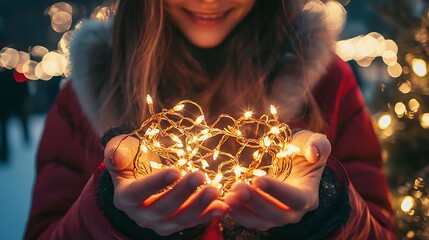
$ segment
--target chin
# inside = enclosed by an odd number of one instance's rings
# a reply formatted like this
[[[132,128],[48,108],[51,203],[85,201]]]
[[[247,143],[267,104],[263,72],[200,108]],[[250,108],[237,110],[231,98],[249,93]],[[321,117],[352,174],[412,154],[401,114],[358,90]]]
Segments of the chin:
[[[219,45],[223,42],[224,38],[205,37],[192,37],[194,38],[189,38],[190,42],[197,47],[202,48],[213,48]]]

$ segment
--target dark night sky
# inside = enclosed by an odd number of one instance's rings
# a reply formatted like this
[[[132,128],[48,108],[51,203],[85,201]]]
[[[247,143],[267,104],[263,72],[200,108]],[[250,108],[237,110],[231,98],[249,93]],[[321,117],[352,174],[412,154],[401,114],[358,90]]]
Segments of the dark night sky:
[[[0,16],[3,20],[3,28],[0,37],[2,38],[2,42],[17,49],[25,51],[31,46],[37,45],[41,45],[45,46],[49,49],[54,49],[62,34],[54,32],[50,27],[50,17],[44,14],[45,10],[54,3],[60,1],[56,0],[0,0]],[[89,9],[93,8],[103,1],[99,0],[75,0],[73,1],[65,1],[74,5],[74,10],[76,10],[73,15],[74,24],[79,19],[87,16]]]

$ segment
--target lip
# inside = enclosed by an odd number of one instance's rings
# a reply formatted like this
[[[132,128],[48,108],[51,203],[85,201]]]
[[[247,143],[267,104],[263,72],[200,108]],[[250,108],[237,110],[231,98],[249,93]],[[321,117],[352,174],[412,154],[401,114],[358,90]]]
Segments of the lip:
[[[186,14],[193,23],[197,25],[204,26],[213,26],[221,24],[228,16],[233,9],[230,9],[222,11],[204,12],[194,11],[186,9],[183,9]]]

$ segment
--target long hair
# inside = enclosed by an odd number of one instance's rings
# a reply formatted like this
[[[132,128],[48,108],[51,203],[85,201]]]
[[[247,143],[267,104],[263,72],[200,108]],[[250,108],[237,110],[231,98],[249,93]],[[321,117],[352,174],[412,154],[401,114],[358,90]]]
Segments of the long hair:
[[[220,45],[210,50],[202,50],[192,46],[174,25],[165,9],[163,1],[126,0],[119,2],[114,19],[112,43],[112,55],[110,77],[102,91],[102,96],[105,100],[100,113],[102,118],[104,110],[115,105],[117,123],[126,122],[137,127],[148,115],[145,95],[150,94],[159,108],[175,104],[178,100],[191,99],[202,105],[208,118],[214,117],[221,112],[233,113],[238,111],[237,106],[241,108],[260,106],[265,108],[270,94],[270,88],[280,76],[282,64],[278,55],[287,48],[300,59],[295,64],[300,69],[304,64],[300,42],[293,27],[298,15],[306,1],[275,0],[271,1],[257,1],[251,11]],[[317,131],[322,131],[323,125],[321,112],[310,91],[305,91],[308,112],[305,118],[308,128]]]

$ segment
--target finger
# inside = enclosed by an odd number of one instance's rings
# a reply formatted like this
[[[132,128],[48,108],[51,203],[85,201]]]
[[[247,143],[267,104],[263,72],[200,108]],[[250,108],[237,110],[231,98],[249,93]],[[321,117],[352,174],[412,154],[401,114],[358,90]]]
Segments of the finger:
[[[273,197],[285,205],[289,207],[293,210],[301,210],[311,208],[317,201],[318,193],[311,194],[307,194],[301,189],[293,186],[284,182],[279,181],[268,177],[258,177],[253,180],[252,184]]]
[[[140,205],[144,201],[154,194],[160,191],[173,183],[178,180],[181,176],[179,171],[175,169],[166,169],[155,173],[154,173],[140,179],[125,180],[119,183],[115,191],[115,200],[119,200],[119,203],[123,205]]]
[[[265,231],[274,226],[273,224],[254,212],[247,208],[240,198],[235,194],[230,194],[225,197],[225,202],[229,207],[229,215],[242,225],[246,227],[260,230]]]
[[[218,216],[225,210],[218,211],[215,209],[226,209],[225,204],[218,200],[214,200],[207,209],[212,209],[205,214],[201,216],[195,215],[189,216],[189,218],[175,218],[175,217],[155,223],[151,224],[153,230],[162,236],[167,236],[187,228],[194,227],[198,225],[203,223],[208,222],[214,217]]]
[[[165,218],[169,217],[177,211],[180,207],[197,189],[197,188],[203,184],[205,180],[205,175],[201,172],[197,171],[197,172],[190,173],[187,175],[175,185],[173,189],[151,202],[144,202],[144,206],[149,207],[149,210],[153,212],[158,214],[160,217]]]
[[[285,212],[290,210],[290,208],[281,202],[269,195],[264,192],[257,190],[253,187],[247,184],[239,183],[235,184],[232,190],[235,194],[245,206],[253,211],[262,218],[268,221],[278,222],[282,220],[285,214]]]
[[[314,163],[320,161],[320,160],[325,161],[331,152],[331,146],[329,141],[325,135],[305,130],[302,130],[293,135],[293,139],[291,143],[302,150],[297,154],[305,157],[309,162]]]
[[[207,221],[214,217],[223,215],[227,208],[226,204],[220,201],[215,201],[219,198],[220,194],[219,190],[213,186],[205,186],[204,188],[188,201],[180,207],[180,209],[168,220],[182,223],[186,227],[191,227],[203,222]]]

